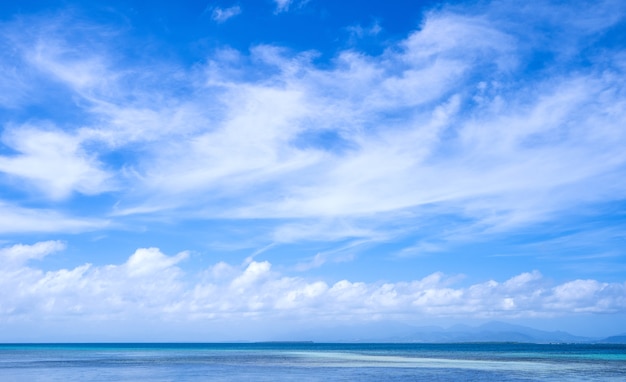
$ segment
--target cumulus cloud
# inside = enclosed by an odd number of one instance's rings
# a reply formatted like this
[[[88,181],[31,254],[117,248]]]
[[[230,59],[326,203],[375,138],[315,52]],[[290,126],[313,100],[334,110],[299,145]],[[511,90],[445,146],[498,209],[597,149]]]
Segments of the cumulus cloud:
[[[272,269],[268,261],[251,261],[241,266],[219,263],[197,274],[186,273],[177,265],[188,257],[186,251],[169,257],[156,248],[139,248],[124,264],[96,266],[85,264],[72,269],[43,271],[25,260],[41,257],[63,249],[63,244],[58,242],[41,242],[31,245],[20,244],[0,249],[0,256],[13,262],[3,261],[0,267],[1,321],[8,321],[19,318],[82,316],[103,319],[122,319],[156,314],[165,319],[190,320],[202,319],[223,320],[233,315],[246,316],[303,319],[314,317],[327,320],[353,319],[370,320],[372,316],[394,318],[429,317],[504,318],[570,315],[583,312],[610,313],[626,311],[626,284],[601,282],[596,280],[575,280],[555,285],[536,271],[521,274],[500,282],[493,280],[471,285],[459,285],[460,278],[437,273],[419,279],[400,282],[376,282],[368,283],[343,279],[331,282],[284,275]]]
[[[182,252],[173,257],[168,257],[161,253],[158,248],[137,249],[137,251],[128,259],[124,266],[130,276],[138,276],[152,274],[169,268],[188,257],[188,253]]]
[[[155,312],[165,313],[178,303],[176,298],[184,296],[182,273],[176,264],[188,255],[184,253],[169,257],[164,255],[154,248],[137,249],[125,264],[96,267],[88,263],[71,269],[44,271],[32,266],[12,267],[3,264],[0,268],[2,290],[1,294],[3,321],[9,321],[15,318],[34,318],[33,314],[40,314],[44,317],[64,317],[80,315],[85,317],[110,319],[119,318],[134,318]],[[28,246],[18,245],[3,249],[3,255],[21,252],[31,256],[56,250],[59,244],[48,242]]]

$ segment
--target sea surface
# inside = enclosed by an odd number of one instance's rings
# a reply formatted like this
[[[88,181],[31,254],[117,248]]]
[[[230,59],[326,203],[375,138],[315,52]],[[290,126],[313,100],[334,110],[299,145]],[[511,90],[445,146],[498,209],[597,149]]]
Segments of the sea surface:
[[[0,382],[17,381],[231,381],[490,381],[626,381],[626,345],[536,344],[333,344],[299,343],[169,344],[0,344]]]

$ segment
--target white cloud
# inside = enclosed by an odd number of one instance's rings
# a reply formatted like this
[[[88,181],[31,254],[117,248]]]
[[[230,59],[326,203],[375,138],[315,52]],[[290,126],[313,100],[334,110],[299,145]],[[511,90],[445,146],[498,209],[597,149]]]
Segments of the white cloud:
[[[273,13],[277,14],[291,10],[301,8],[307,5],[310,0],[273,0],[276,5],[275,12]]]
[[[137,250],[128,260],[124,265],[129,275],[133,277],[151,274],[169,268],[188,257],[188,253],[182,252],[174,257],[167,257],[160,252],[158,248],[143,248]]]
[[[103,39],[115,37],[118,32],[114,29],[92,23],[76,21],[74,12],[71,11],[54,15],[48,15],[43,23],[40,18],[27,16],[20,18],[16,18],[13,22],[2,25],[2,39],[16,55],[11,58],[26,68],[20,72],[32,83],[26,88],[31,96],[42,90],[40,86],[42,81],[52,86],[61,84],[84,97],[89,98],[95,89],[103,95],[114,90],[116,82],[123,73],[109,70],[115,64],[105,52],[107,43]]]
[[[288,223],[277,226],[272,236],[272,240],[277,243],[290,243],[321,240],[326,241],[336,241],[348,238],[363,238],[376,239],[376,229],[369,228],[365,221],[361,221],[357,225],[350,219],[338,219],[327,219],[306,221],[300,220],[296,223]],[[377,239],[383,239],[386,237],[382,236]]]
[[[274,0],[274,1],[276,4],[276,13],[278,13],[283,12],[288,10],[290,6],[293,2],[293,0]]]
[[[353,251],[357,248],[365,245],[369,243],[369,240],[355,240],[343,246],[327,251],[319,252],[308,261],[298,263],[295,267],[296,270],[301,271],[307,271],[307,270],[320,267],[329,261],[335,263],[352,261],[355,256]]]
[[[338,57],[334,68],[322,70],[312,65],[304,56],[293,57],[270,47],[257,47],[250,59],[279,70],[279,74],[259,82],[243,81],[231,73],[232,58],[213,68],[212,77],[219,77],[226,96],[221,98],[226,112],[209,130],[177,143],[149,160],[140,176],[151,198],[143,198],[139,207],[153,212],[160,207],[179,208],[185,194],[206,206],[196,212],[203,216],[315,218],[387,213],[436,203],[449,206],[488,225],[504,227],[541,220],[581,200],[591,201],[624,197],[624,186],[594,180],[624,167],[625,159],[620,148],[625,138],[619,127],[626,117],[613,106],[623,103],[618,93],[623,84],[614,72],[580,72],[526,84],[512,92],[504,83],[526,52],[515,50],[515,38],[502,31],[486,17],[460,16],[444,12],[430,14],[422,28],[378,58],[346,51]],[[302,135],[314,136],[330,131],[345,149],[339,150],[322,146],[297,146]],[[493,77],[494,81],[475,81],[474,73]],[[400,119],[387,118],[395,113],[404,113]],[[598,183],[594,188],[580,186],[590,182]],[[285,235],[283,227],[275,235]]]
[[[106,219],[100,219],[70,216],[51,209],[22,208],[5,202],[0,199],[0,233],[6,234],[25,233],[73,233],[93,231],[102,229],[111,225],[111,221]]]
[[[594,280],[575,280],[554,286],[537,271],[521,274],[503,282],[490,281],[466,286],[455,286],[459,279],[438,273],[407,282],[368,283],[343,280],[333,282],[286,276],[271,270],[271,263],[252,261],[242,267],[219,263],[201,274],[186,274],[177,264],[187,258],[185,251],[173,257],[165,255],[155,248],[139,249],[122,265],[95,266],[88,264],[71,269],[40,271],[33,264],[23,265],[28,258],[39,258],[64,248],[60,242],[44,242],[31,245],[16,245],[0,249],[1,257],[20,258],[18,266],[0,268],[0,302],[0,320],[48,318],[61,318],[69,315],[108,320],[157,315],[163,319],[190,320],[206,318],[223,321],[232,315],[277,318],[338,320],[348,318],[368,321],[372,316],[407,319],[413,317],[499,318],[567,316],[578,312],[611,313],[626,311],[626,284],[601,282]]]
[[[32,126],[20,126],[12,128],[4,133],[2,139],[5,144],[20,153],[18,155],[0,156],[0,171],[22,179],[35,186],[52,199],[60,199],[68,197],[74,191],[86,194],[96,194],[111,190],[112,186],[109,181],[111,177],[106,171],[102,170],[99,162],[80,147],[80,141],[75,137],[59,130],[43,129]]]
[[[102,62],[102,56],[85,57],[84,53],[80,52],[76,49],[70,49],[67,44],[58,44],[54,41],[48,39],[45,43],[41,41],[28,56],[33,65],[41,70],[49,73],[57,79],[80,92],[92,88],[104,85],[109,80],[107,76],[112,73],[106,69],[106,64]]]
[[[231,7],[225,8],[221,8],[217,7],[213,8],[211,15],[212,19],[217,22],[220,23],[224,22],[229,19],[238,15],[242,12],[241,7],[236,5]]]
[[[2,259],[2,266],[20,266],[32,259],[41,259],[48,255],[65,249],[65,243],[58,241],[48,241],[44,242],[39,242],[33,245],[17,244],[13,246],[0,249],[0,259]]]
[[[575,47],[603,27],[597,21],[616,5],[604,4],[594,8],[589,24],[573,26],[568,19],[554,19],[555,8],[547,12],[539,5],[513,9],[508,2],[484,6],[480,14],[454,7],[428,13],[420,28],[378,56],[351,50],[341,51],[325,68],[315,65],[313,52],[293,52],[273,46],[257,46],[248,53],[226,48],[208,57],[206,67],[183,68],[163,61],[147,69],[123,64],[114,47],[99,41],[98,50],[81,50],[85,42],[74,44],[79,33],[64,33],[63,20],[9,41],[21,53],[24,66],[68,87],[79,100],[76,108],[90,117],[71,132],[20,125],[4,139],[18,154],[0,156],[0,170],[37,187],[42,194],[54,199],[67,198],[75,192],[91,195],[117,189],[116,216],[165,213],[175,218],[275,218],[308,219],[282,224],[271,235],[278,243],[309,239],[315,233],[331,241],[354,237],[376,239],[390,234],[390,225],[369,223],[384,216],[386,224],[396,215],[413,227],[429,216],[428,207],[472,221],[477,230],[500,230],[549,219],[575,206],[626,198],[626,184],[620,175],[626,166],[625,143],[626,108],[623,57],[608,51],[596,67],[571,69],[567,61],[549,62],[551,76],[525,76],[532,52],[541,34],[532,29],[521,31],[513,20],[522,13],[528,26],[547,21],[556,30],[577,32],[562,41]],[[127,155],[124,163],[107,166],[99,159],[119,151]],[[90,40],[106,40],[112,32],[97,28],[86,30]],[[277,0],[277,10],[285,11],[295,3]],[[351,222],[342,227],[337,219]]]
[[[360,39],[367,36],[375,36],[379,34],[382,30],[382,28],[378,22],[372,22],[371,26],[365,27],[358,25],[348,27],[347,30],[353,37]]]
[[[0,79],[0,105],[6,108],[15,108],[24,102],[27,97],[28,90],[32,86],[32,82],[29,77],[29,73],[24,73],[24,71],[18,69],[19,61],[0,60],[0,69],[4,75]],[[6,50],[10,48],[0,41],[0,49]]]

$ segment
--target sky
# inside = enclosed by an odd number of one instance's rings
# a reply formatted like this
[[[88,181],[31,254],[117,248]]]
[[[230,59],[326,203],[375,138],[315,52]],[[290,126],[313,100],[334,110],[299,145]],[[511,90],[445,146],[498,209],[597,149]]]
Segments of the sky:
[[[52,341],[265,340],[310,328],[389,322],[416,326],[503,321],[597,337],[626,332],[626,5],[623,1],[329,1],[325,0],[117,1],[26,1],[1,3],[0,9],[0,341]]]

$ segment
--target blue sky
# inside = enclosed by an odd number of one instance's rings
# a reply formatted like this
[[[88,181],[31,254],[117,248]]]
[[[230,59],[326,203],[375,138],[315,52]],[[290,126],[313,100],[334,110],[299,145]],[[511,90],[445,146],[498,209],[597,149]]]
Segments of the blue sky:
[[[266,339],[295,328],[386,320],[418,325],[501,320],[592,335],[626,332],[626,40],[626,6],[620,1],[580,2],[462,2],[244,0],[240,1],[114,2],[28,1],[0,6],[0,308],[1,340],[207,340]]]

